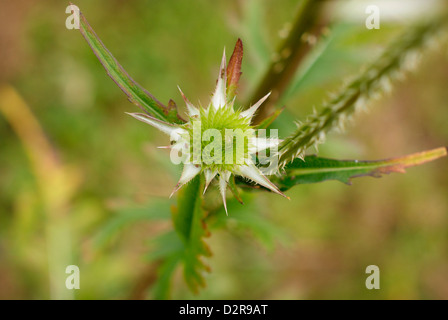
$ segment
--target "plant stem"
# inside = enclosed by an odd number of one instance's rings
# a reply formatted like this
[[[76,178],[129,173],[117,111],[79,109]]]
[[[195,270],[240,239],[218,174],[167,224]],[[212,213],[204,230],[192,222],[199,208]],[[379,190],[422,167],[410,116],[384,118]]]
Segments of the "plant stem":
[[[279,146],[280,157],[279,166],[283,167],[289,162],[298,157],[303,158],[306,149],[323,142],[326,133],[335,128],[343,128],[346,121],[356,110],[365,108],[366,104],[375,98],[380,97],[382,93],[390,91],[393,80],[398,80],[404,77],[404,72],[415,68],[419,59],[421,52],[435,37],[448,20],[445,15],[439,19],[433,19],[426,23],[413,27],[395,40],[377,60],[362,72],[360,76],[351,82],[336,96],[329,102],[324,105],[320,113],[311,115],[304,123],[299,125],[298,129]]]
[[[310,50],[315,42],[321,28],[319,21],[319,13],[322,2],[314,0],[303,0],[290,31],[273,56],[271,64],[263,77],[248,101],[245,105],[249,107],[251,103],[257,101],[271,91],[272,93],[268,99],[258,110],[258,112],[253,121],[255,125],[259,123],[273,112],[273,107],[287,87],[294,75],[297,68]]]

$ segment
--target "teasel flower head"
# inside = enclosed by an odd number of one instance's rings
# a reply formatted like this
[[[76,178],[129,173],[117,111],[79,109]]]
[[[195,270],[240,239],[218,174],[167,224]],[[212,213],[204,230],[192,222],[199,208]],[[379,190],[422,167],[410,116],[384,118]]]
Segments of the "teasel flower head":
[[[227,214],[226,197],[227,186],[232,175],[244,177],[276,193],[286,197],[265,175],[261,169],[256,165],[256,156],[258,152],[270,149],[270,160],[278,158],[277,147],[281,140],[257,135],[258,131],[251,123],[252,118],[264,101],[269,97],[269,93],[247,109],[235,109],[235,95],[240,75],[243,47],[239,38],[227,68],[225,50],[223,55],[216,87],[206,108],[193,105],[179,89],[187,108],[188,120],[183,124],[171,124],[142,113],[127,113],[133,117],[152,126],[170,136],[171,145],[162,148],[171,148],[171,159],[175,164],[183,163],[184,167],[179,181],[172,192],[171,196],[184,185],[198,175],[203,174],[205,178],[205,184],[204,193],[216,177],[225,208]]]

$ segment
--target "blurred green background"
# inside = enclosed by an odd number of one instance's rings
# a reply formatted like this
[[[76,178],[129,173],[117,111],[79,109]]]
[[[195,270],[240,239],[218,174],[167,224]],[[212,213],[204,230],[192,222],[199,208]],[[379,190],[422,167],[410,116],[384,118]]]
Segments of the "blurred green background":
[[[144,259],[151,248],[151,239],[172,228],[168,208],[176,201],[167,199],[179,176],[179,168],[170,163],[168,152],[154,148],[167,143],[166,136],[124,114],[137,110],[107,75],[79,32],[65,28],[67,2],[46,0],[1,0],[0,8],[0,101],[7,101],[9,110],[0,112],[0,299],[104,299],[151,298],[151,287],[155,280],[154,264]],[[179,271],[173,279],[172,298],[235,299],[407,299],[448,299],[448,160],[442,159],[410,170],[406,175],[395,174],[378,179],[367,178],[355,179],[352,186],[332,181],[319,184],[297,186],[287,193],[291,200],[265,193],[250,195],[252,205],[231,207],[222,229],[214,230],[207,241],[214,254],[208,261],[213,271],[207,275],[207,287],[197,295],[190,294]],[[229,56],[237,37],[243,39],[245,52],[239,102],[245,101],[265,71],[287,23],[294,18],[299,1],[285,0],[156,1],[146,0],[75,1],[101,39],[132,77],[165,104],[171,98],[184,107],[176,86],[180,86],[192,102],[207,102],[214,87],[223,47]],[[344,133],[332,134],[319,149],[320,156],[348,159],[379,159],[403,155],[448,144],[448,50],[445,42],[439,48],[425,55],[417,71],[396,86],[392,94],[375,102],[368,113],[360,114]],[[349,19],[350,1],[340,1],[326,11],[332,22],[328,36],[316,46],[279,105],[288,107],[274,125],[283,137],[294,129],[293,119],[302,120],[348,77],[355,75],[363,65],[374,60],[390,41],[414,22],[408,11],[430,16],[431,10],[412,9],[416,2],[400,1],[407,10],[397,11],[382,20],[380,30],[367,30],[364,25],[365,13]],[[65,290],[66,264],[78,265],[81,273],[81,290]],[[367,290],[365,268],[373,263],[381,269],[381,290]],[[259,232],[249,232],[231,217],[235,214],[260,216]],[[147,208],[159,211],[168,218],[149,222],[144,219]],[[437,2],[428,2],[429,9],[437,9]],[[311,68],[307,68],[313,58],[318,60]]]

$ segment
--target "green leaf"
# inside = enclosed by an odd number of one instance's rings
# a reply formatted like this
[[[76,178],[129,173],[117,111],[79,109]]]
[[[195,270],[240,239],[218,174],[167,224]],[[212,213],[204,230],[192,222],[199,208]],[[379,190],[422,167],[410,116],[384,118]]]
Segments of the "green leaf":
[[[322,158],[313,155],[304,157],[304,160],[296,159],[291,163],[285,167],[285,174],[280,177],[273,180],[283,192],[298,184],[316,183],[328,180],[337,180],[350,185],[352,178],[364,176],[380,177],[384,174],[388,174],[394,172],[404,173],[406,168],[419,165],[439,158],[447,155],[447,149],[444,147],[416,153],[401,157],[384,160],[373,161],[341,160]]]
[[[151,295],[154,299],[159,300],[166,300],[170,298],[171,288],[171,282],[172,276],[178,265],[181,259],[181,256],[177,254],[178,255],[173,255],[166,259],[162,261],[157,271],[157,280],[154,285],[151,289]]]
[[[149,245],[155,248],[149,252],[145,257],[149,261],[155,261],[160,259],[164,259],[177,254],[184,250],[184,245],[177,233],[173,230],[162,234],[156,237],[149,240]]]
[[[117,85],[128,97],[129,101],[141,108],[143,111],[156,118],[167,122],[182,123],[182,121],[177,115],[177,108],[172,103],[166,106],[159,101],[152,95],[132,79],[101,41],[87,21],[83,14],[80,11],[80,31],[83,36],[111,78]]]
[[[173,274],[180,263],[181,263],[185,247],[178,234],[173,230],[158,236],[155,238],[150,240],[150,245],[155,247],[150,253],[145,256],[146,259],[157,265],[157,277],[151,289],[151,297],[158,300],[165,300],[170,298],[171,290],[171,281]]]
[[[148,260],[160,263],[157,279],[152,290],[152,296],[157,299],[169,299],[171,278],[175,270],[179,264],[183,264],[185,281],[192,292],[197,293],[201,287],[205,286],[204,272],[209,271],[209,267],[202,260],[203,257],[209,257],[211,253],[203,238],[209,235],[204,221],[205,217],[205,213],[202,207],[202,193],[203,185],[202,179],[198,176],[179,190],[178,207],[172,207],[172,218],[174,226],[174,230],[161,235],[150,241],[150,245],[154,248],[145,256]]]
[[[184,266],[184,276],[187,284],[192,291],[197,293],[200,287],[205,287],[205,280],[203,276],[204,272],[209,270],[209,266],[202,261],[202,257],[210,257],[211,253],[203,238],[209,235],[208,231],[204,222],[205,213],[202,207],[202,179],[197,175],[193,180],[186,185],[180,190],[178,198],[178,207],[173,212],[172,216],[175,230],[184,244],[184,249],[182,258]]]

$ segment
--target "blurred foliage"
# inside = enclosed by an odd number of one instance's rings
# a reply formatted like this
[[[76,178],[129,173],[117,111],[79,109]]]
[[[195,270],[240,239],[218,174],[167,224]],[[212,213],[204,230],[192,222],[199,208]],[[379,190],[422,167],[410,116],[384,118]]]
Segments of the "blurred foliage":
[[[0,298],[75,298],[80,299],[153,298],[162,296],[166,275],[174,273],[172,298],[239,299],[380,298],[447,298],[448,236],[448,163],[440,161],[410,170],[407,175],[392,175],[380,180],[356,179],[350,187],[337,182],[297,186],[288,193],[291,201],[269,194],[243,193],[244,206],[235,201],[229,203],[229,218],[222,209],[206,219],[213,234],[207,241],[214,255],[206,261],[214,272],[206,275],[207,287],[195,296],[188,290],[174,261],[159,262],[161,258],[183,247],[169,217],[171,201],[167,199],[179,174],[179,169],[168,161],[164,150],[156,150],[154,142],[165,138],[156,131],[137,123],[123,112],[137,110],[108,77],[78,32],[66,30],[65,25],[67,3],[54,0],[17,0],[0,2],[0,66],[1,100],[5,101],[5,87],[17,93],[16,105],[21,104],[42,130],[32,131],[26,121],[17,121],[18,127],[1,114],[0,122]],[[287,22],[294,18],[297,0],[212,1],[79,0],[75,3],[88,15],[89,21],[105,44],[134,79],[165,103],[172,98],[183,108],[176,86],[180,84],[187,95],[205,102],[212,91],[223,45],[230,49],[240,36],[246,47],[240,96],[243,102],[265,71]],[[376,102],[369,114],[360,114],[346,133],[332,134],[320,149],[320,156],[371,159],[397,156],[448,144],[447,46],[443,47],[425,57],[418,71],[397,86],[391,95]],[[299,70],[279,105],[287,107],[273,123],[283,138],[296,128],[291,120],[303,118],[345,79],[373,60],[397,34],[407,28],[412,21],[385,21],[379,30],[366,30],[362,21],[335,21],[327,37],[316,46]],[[70,293],[60,290],[64,264],[77,264],[81,271],[81,289]],[[381,290],[368,291],[365,287],[365,268],[372,263],[381,268]],[[33,157],[39,153],[51,167],[38,174]],[[219,195],[209,191],[206,208],[215,208],[219,203]],[[37,138],[47,146],[31,152]],[[48,252],[65,252],[52,262]],[[47,194],[62,194],[61,198],[48,200]]]

